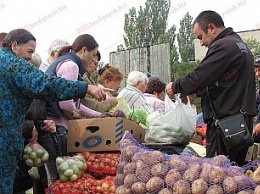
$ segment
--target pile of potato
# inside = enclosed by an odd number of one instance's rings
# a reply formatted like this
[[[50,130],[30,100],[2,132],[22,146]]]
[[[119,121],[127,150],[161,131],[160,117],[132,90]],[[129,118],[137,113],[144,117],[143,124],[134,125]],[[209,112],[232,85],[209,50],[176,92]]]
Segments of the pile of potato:
[[[174,193],[177,194],[211,194],[216,193],[220,194],[225,193],[245,193],[260,193],[260,184],[254,181],[244,174],[244,169],[237,166],[232,166],[227,157],[221,155],[213,158],[205,158],[188,155],[168,155],[156,150],[149,150],[143,147],[133,139],[130,133],[126,133],[120,145],[121,151],[121,156],[116,175],[116,194],[141,194],[145,193],[170,194]]]

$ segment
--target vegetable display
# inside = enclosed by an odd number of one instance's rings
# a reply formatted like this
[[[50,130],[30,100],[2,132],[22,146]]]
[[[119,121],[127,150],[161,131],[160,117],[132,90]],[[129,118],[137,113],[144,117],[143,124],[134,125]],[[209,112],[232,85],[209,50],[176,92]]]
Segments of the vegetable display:
[[[140,109],[133,109],[135,110],[131,110],[127,112],[127,116],[130,120],[134,121],[138,124],[142,124],[142,125],[146,126],[146,122],[147,116],[146,112]]]
[[[81,177],[84,173],[87,168],[87,166],[84,158],[85,157],[77,155],[79,156],[68,157],[70,156],[58,157],[56,159],[56,164],[60,179],[62,182],[73,181],[74,181]]]
[[[36,142],[31,142],[24,147],[23,155],[23,159],[24,159],[26,164],[31,167],[39,167],[43,165],[49,160],[49,155],[47,151],[39,144]]]
[[[116,185],[116,194],[126,193],[131,194],[147,194],[145,193],[154,194],[210,194],[217,193],[221,194],[238,193],[256,193],[260,190],[260,182],[256,182],[258,174],[260,174],[260,168],[250,175],[252,178],[244,174],[246,167],[239,167],[234,165],[226,156],[222,155],[216,156],[212,158],[200,157],[188,154],[178,155],[168,155],[157,150],[153,150],[143,147],[132,137],[131,133],[126,132],[120,144],[121,154],[115,181]]]

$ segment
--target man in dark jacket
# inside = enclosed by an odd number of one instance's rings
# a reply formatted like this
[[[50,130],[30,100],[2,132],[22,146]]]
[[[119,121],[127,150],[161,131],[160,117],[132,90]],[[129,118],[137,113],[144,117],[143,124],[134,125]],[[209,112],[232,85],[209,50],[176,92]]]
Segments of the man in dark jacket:
[[[213,11],[203,11],[198,15],[193,24],[193,30],[195,35],[200,42],[201,46],[204,46],[208,48],[205,58],[201,61],[200,65],[184,78],[168,84],[166,87],[166,92],[170,97],[177,93],[181,93],[184,96],[201,93],[202,92],[201,100],[203,116],[204,121],[207,125],[206,142],[207,140],[206,151],[206,157],[213,157],[217,155],[227,155],[231,161],[235,161],[239,165],[243,165],[249,147],[239,148],[228,152],[220,136],[219,131],[215,125],[215,121],[214,118],[223,118],[234,114],[240,112],[244,95],[244,93],[248,95],[245,96],[245,104],[246,122],[251,133],[253,129],[253,123],[252,118],[256,115],[255,104],[255,85],[254,60],[253,54],[247,46],[238,35],[234,32],[232,28],[225,28],[224,23],[220,15]],[[247,82],[248,84],[247,91],[245,91]],[[215,108],[214,113],[211,105]],[[212,104],[210,103],[209,99],[211,99]]]

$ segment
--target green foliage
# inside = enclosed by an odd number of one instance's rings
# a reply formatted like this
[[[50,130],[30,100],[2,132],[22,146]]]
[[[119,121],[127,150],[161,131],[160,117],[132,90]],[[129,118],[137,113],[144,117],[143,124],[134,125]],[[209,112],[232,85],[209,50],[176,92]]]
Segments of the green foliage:
[[[250,39],[246,39],[244,40],[247,45],[251,50],[253,52],[254,56],[260,56],[260,42],[253,38],[248,38]]]
[[[124,44],[121,44],[117,46],[117,51],[121,51],[125,50],[125,49],[123,45]]]
[[[189,15],[189,12],[186,13],[186,14],[180,22],[180,27],[179,32],[177,35],[178,44],[179,48],[179,52],[181,57],[181,61],[184,62],[194,61],[195,57],[195,53],[194,42],[195,37],[193,33],[192,22],[193,18]]]
[[[197,62],[185,62],[183,63],[176,63],[174,66],[174,76],[175,80],[180,79],[184,77],[190,73],[197,67],[199,63]]]
[[[148,46],[156,44],[161,44],[164,39],[165,41],[165,35],[167,26],[167,22],[170,5],[170,0],[147,0],[144,8],[140,5],[140,9],[137,13],[134,7],[129,10],[129,14],[125,14],[125,23],[124,27],[125,33],[124,38],[124,42],[127,48],[132,48],[139,47]]]

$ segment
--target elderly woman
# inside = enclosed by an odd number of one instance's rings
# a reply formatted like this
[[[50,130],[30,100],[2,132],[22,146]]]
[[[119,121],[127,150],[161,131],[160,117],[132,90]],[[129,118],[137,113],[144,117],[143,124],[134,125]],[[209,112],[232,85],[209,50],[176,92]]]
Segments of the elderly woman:
[[[153,108],[149,105],[144,96],[144,92],[146,91],[147,87],[148,79],[147,75],[139,71],[132,71],[128,74],[127,81],[127,86],[120,91],[117,97],[118,98],[123,97],[126,101],[132,110],[133,109],[140,109],[144,111],[148,114],[152,112],[153,112]]]
[[[156,110],[163,111],[164,113],[165,108],[164,97],[164,93],[166,84],[164,83],[163,82],[160,77],[156,76],[153,76],[149,78],[148,85],[146,92],[144,94],[145,98],[150,105],[151,105],[155,112]]]

